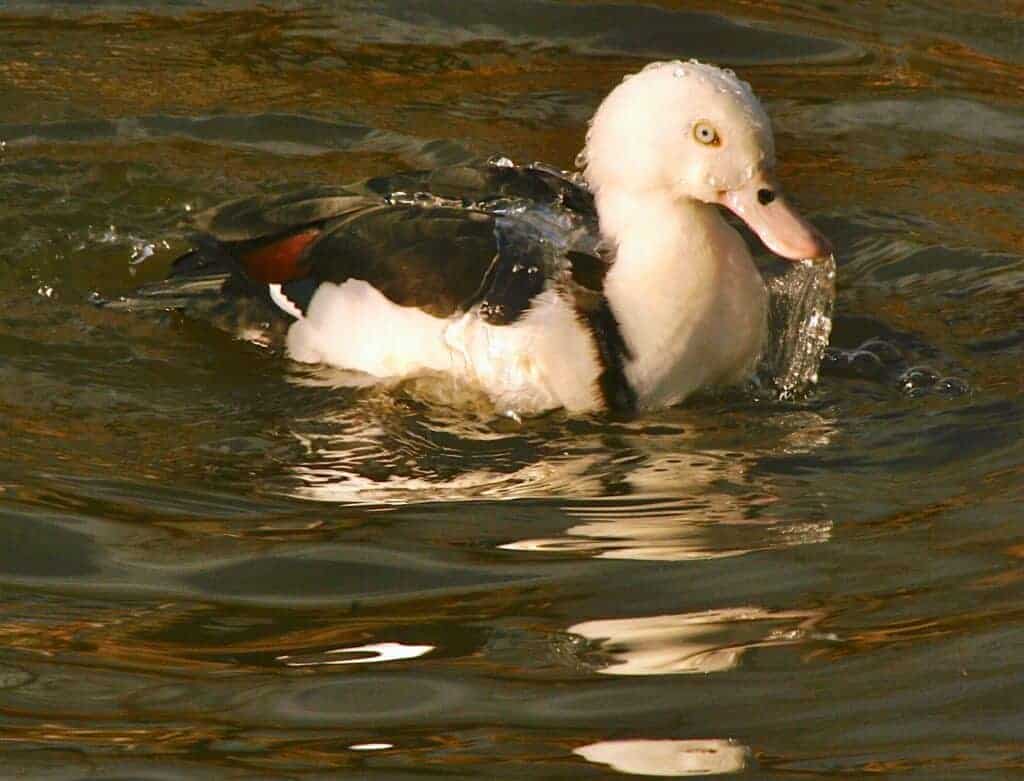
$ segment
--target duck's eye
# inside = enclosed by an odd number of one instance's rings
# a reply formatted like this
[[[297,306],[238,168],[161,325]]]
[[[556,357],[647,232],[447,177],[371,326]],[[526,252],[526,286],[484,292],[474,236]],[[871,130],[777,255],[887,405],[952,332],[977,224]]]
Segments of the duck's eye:
[[[694,125],[693,132],[693,136],[699,143],[707,145],[713,145],[717,146],[720,142],[719,136],[715,128],[709,123],[705,121],[699,121]]]

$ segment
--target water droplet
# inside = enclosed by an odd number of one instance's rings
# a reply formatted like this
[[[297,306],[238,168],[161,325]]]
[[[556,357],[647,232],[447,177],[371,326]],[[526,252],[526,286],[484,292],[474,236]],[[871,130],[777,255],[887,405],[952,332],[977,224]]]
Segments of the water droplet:
[[[879,378],[884,372],[884,365],[882,361],[878,356],[871,352],[863,350],[858,350],[849,354],[849,367],[852,373],[857,376],[867,378]]]
[[[909,395],[916,396],[920,395],[936,384],[939,375],[931,368],[926,366],[909,367],[899,378],[899,384],[903,391]]]
[[[132,265],[138,265],[155,254],[155,244],[133,239],[129,263]]]
[[[945,377],[938,380],[933,389],[938,393],[945,396],[954,397],[962,396],[970,392],[970,385],[965,381],[956,377]]]
[[[870,352],[874,354],[884,363],[889,364],[896,363],[902,360],[902,355],[898,348],[883,339],[877,338],[873,338],[866,341],[858,347],[858,350]]]
[[[487,160],[488,164],[494,167],[511,168],[515,168],[515,163],[509,158],[505,156],[494,156]]]
[[[689,72],[685,68],[680,66],[673,69],[673,75],[675,78],[679,78],[687,76]]]
[[[574,159],[574,165],[578,168],[585,168],[588,162],[586,151],[585,148],[578,152]]]
[[[773,337],[768,349],[768,358],[773,374],[771,379],[782,400],[795,398],[817,382],[819,368],[826,370],[843,361],[840,351],[827,350],[832,324],[831,314],[835,295],[834,285],[831,274],[834,270],[834,263],[830,258],[818,261],[795,264],[786,274],[771,280],[771,314]]]

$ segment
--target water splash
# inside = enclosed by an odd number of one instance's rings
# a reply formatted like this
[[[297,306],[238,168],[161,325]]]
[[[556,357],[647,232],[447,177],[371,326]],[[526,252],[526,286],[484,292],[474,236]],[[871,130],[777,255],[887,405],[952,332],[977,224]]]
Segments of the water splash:
[[[770,378],[781,400],[793,399],[808,391],[817,382],[819,367],[829,342],[835,296],[835,280],[836,266],[834,256],[826,259],[807,260],[794,264],[783,274],[770,280],[768,286],[770,298],[769,313],[769,343],[766,349],[765,362]]]

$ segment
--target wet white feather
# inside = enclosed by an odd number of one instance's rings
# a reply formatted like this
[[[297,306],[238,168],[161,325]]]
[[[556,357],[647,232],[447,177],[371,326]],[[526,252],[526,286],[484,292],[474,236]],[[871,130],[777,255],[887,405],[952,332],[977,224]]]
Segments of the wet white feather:
[[[284,293],[281,284],[273,283],[268,285],[269,296],[274,303],[285,312],[297,319],[301,319],[303,315],[301,311]]]
[[[472,310],[451,324],[446,333],[447,344],[460,356],[464,377],[482,387],[502,409],[520,413],[534,413],[557,407],[580,411],[598,409],[602,403],[596,381],[601,369],[592,339],[572,308],[555,290],[549,289],[535,299],[529,311],[516,323],[505,326],[494,326],[485,322]]]
[[[383,378],[396,378],[428,372],[447,372],[453,369],[451,352],[444,343],[444,330],[448,321],[432,316],[416,308],[396,305],[364,280],[351,279],[339,284],[325,282],[318,287],[311,300],[306,316],[292,325],[287,336],[287,351],[296,360],[309,363],[321,362]]]
[[[581,411],[599,408],[601,402],[595,382],[600,369],[591,339],[571,307],[552,290],[541,294],[528,312],[515,324],[495,327],[480,318],[476,307],[456,318],[436,318],[418,309],[396,305],[363,280],[349,280],[340,284],[324,283],[315,292],[306,315],[291,326],[286,340],[289,355],[299,362],[332,364],[387,380],[440,372],[481,387],[502,411],[534,413],[557,407]]]

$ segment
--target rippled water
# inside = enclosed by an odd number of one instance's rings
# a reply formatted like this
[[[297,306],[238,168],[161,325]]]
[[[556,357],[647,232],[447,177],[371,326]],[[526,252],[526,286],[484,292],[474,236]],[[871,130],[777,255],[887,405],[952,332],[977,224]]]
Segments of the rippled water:
[[[1022,442],[1024,326],[1024,16],[1014,3],[722,3],[291,2],[282,10],[229,1],[59,3],[17,0],[0,6],[0,748],[5,774],[41,779],[148,778],[530,777],[579,778],[736,772],[759,778],[823,777],[1008,778],[1024,769]],[[89,296],[116,294],[160,278],[186,243],[188,214],[233,196],[503,154],[569,168],[596,102],[623,74],[663,57],[699,57],[736,67],[763,97],[776,125],[783,177],[793,196],[838,245],[834,345],[814,393],[788,402],[718,396],[631,421],[551,415],[519,423],[444,405],[414,385],[391,392],[340,388],[336,378],[174,313],[133,315],[94,308]]]

